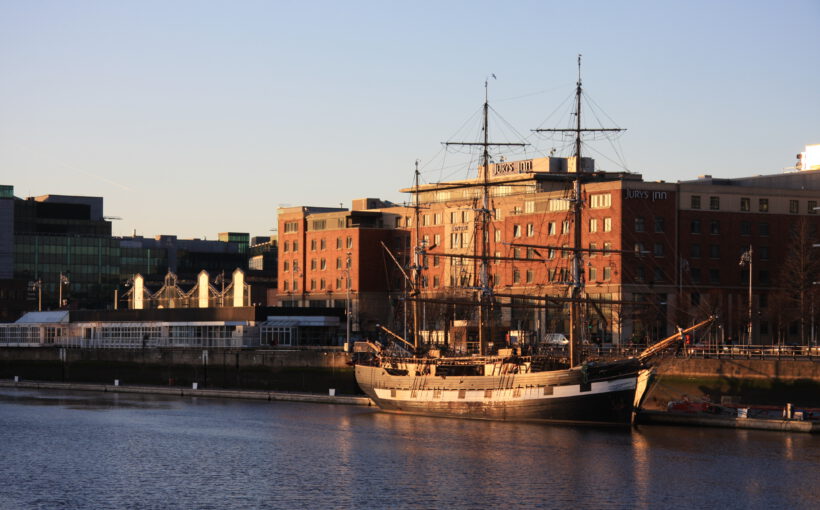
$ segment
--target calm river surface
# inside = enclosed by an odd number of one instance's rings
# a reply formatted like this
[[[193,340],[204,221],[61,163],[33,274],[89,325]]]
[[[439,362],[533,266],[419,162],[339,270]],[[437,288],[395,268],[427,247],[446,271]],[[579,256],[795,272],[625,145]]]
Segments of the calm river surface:
[[[820,508],[820,437],[805,434],[647,426],[633,431],[605,430],[387,415],[364,407],[30,390],[0,389],[0,509],[109,509],[354,508],[695,508]]]

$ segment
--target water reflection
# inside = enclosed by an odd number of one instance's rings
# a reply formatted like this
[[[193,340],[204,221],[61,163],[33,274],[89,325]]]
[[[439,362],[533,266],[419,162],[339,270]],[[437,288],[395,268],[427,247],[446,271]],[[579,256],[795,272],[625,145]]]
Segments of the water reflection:
[[[394,415],[363,407],[119,395],[8,390],[0,394],[0,478],[16,481],[0,492],[0,508],[474,508],[479,507],[560,508],[581,506],[585,508],[728,507],[818,507],[820,500],[811,490],[820,480],[820,441],[812,435],[714,429],[643,427],[633,431],[570,428],[521,423],[487,422]]]

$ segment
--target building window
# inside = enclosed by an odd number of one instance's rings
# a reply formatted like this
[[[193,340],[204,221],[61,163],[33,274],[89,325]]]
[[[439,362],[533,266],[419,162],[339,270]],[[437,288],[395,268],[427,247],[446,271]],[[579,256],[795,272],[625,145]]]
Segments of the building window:
[[[661,233],[665,232],[665,219],[662,217],[655,217],[654,224],[654,229],[655,233]]]
[[[562,222],[562,232],[563,234],[567,234],[570,233],[570,221],[566,220]]]
[[[692,258],[700,258],[701,256],[701,246],[698,244],[692,244],[690,248],[690,254]]]
[[[566,249],[562,250],[562,258],[569,258],[571,255],[571,251],[565,248],[569,248],[567,244],[563,244],[561,247]]]
[[[690,273],[692,282],[697,283],[701,282],[701,270],[698,268],[691,268]]]
[[[645,232],[645,222],[643,217],[636,217],[634,221],[635,227],[635,232]]]
[[[535,205],[534,201],[525,201],[524,206],[524,212],[527,213],[534,213],[535,211]]]
[[[325,250],[326,248],[326,241],[325,239],[321,239],[320,242],[320,250]]]
[[[453,224],[457,223],[458,219],[457,213],[453,211],[451,211],[450,214],[450,223]]]
[[[603,208],[607,208],[611,207],[611,194],[608,193],[604,194],[595,194],[591,195],[590,200],[590,208],[594,209]]]
[[[693,306],[698,306],[700,303],[700,294],[697,292],[693,292],[690,296],[690,304]]]
[[[547,252],[547,258],[551,260],[554,259],[556,254],[556,250],[552,248],[549,248]]]
[[[341,257],[337,257],[336,260],[336,269],[342,269],[342,261]]]
[[[289,292],[289,281],[285,280],[283,283],[283,290],[287,292],[288,290]]]
[[[556,222],[551,221],[551,222],[548,223],[548,235],[555,235],[556,233]]]
[[[715,244],[711,244],[710,247],[710,258],[715,259],[719,259],[720,257],[720,245]]]
[[[719,270],[717,269],[711,268],[713,269],[709,269],[709,282],[715,284],[720,283],[720,281]]]
[[[283,264],[283,269],[285,272],[289,271],[289,261],[285,260]]]
[[[599,219],[593,218],[589,220],[589,231],[590,233],[594,233],[598,231],[598,220]]]
[[[769,271],[767,270],[759,270],[758,275],[758,282],[764,285],[768,285],[770,283],[769,280]]]
[[[494,232],[494,236],[495,242],[500,243],[502,238],[501,231],[500,229],[496,229]]]
[[[609,252],[611,251],[611,243],[609,242],[604,242],[603,245],[603,251],[605,256],[609,256]]]
[[[740,210],[746,212],[750,211],[750,205],[751,201],[750,198],[746,197],[741,197],[740,202]]]
[[[759,212],[768,212],[769,210],[769,200],[766,198],[760,198],[759,201]]]
[[[719,235],[720,233],[720,222],[716,220],[710,222],[710,234],[715,235]]]
[[[655,243],[654,246],[654,255],[657,257],[663,257],[664,255],[664,245],[661,243]]]
[[[604,220],[604,226],[603,231],[606,232],[610,232],[612,229],[612,221],[611,217],[605,217]]]
[[[299,285],[298,280],[295,280],[293,281],[292,290],[295,292],[299,290]]]
[[[691,209],[700,209],[701,207],[701,197],[698,195],[692,195],[691,198]]]
[[[451,233],[450,246],[450,248],[459,248],[460,246],[460,233]]]
[[[320,269],[322,270],[326,270],[326,259],[324,258],[323,257],[320,261]]]
[[[691,233],[696,234],[700,234],[701,232],[701,221],[697,219],[691,221],[690,230]]]
[[[310,269],[312,270],[316,270],[317,266],[317,262],[316,259],[311,259],[310,265]]]
[[[603,268],[603,280],[608,282],[611,278],[611,267],[607,266]]]
[[[597,243],[589,243],[589,251],[590,249],[589,256],[590,258],[595,257],[597,254],[596,249],[597,251]]]
[[[646,251],[643,243],[637,241],[634,245],[634,251],[635,255],[639,257],[643,255]]]
[[[343,245],[342,243],[342,239],[339,237],[337,237],[336,240],[336,249],[342,249]]]
[[[792,214],[798,214],[799,212],[799,201],[797,200],[790,200],[789,203],[789,212]]]
[[[436,288],[440,287],[440,277],[441,276],[435,275],[433,277],[433,287]]]
[[[438,225],[442,223],[442,213],[435,213],[433,216],[433,223],[434,225]]]
[[[521,226],[518,224],[514,224],[513,227],[513,237],[517,238],[520,237],[521,237]]]
[[[769,234],[769,224],[764,222],[759,224],[759,235],[762,236],[768,236]]]
[[[533,237],[534,235],[534,226],[532,223],[528,223],[527,226],[527,236],[529,237]]]
[[[518,269],[514,269],[516,270],[513,270],[513,283],[517,284],[520,283],[520,273]]]
[[[720,197],[718,196],[710,196],[710,209],[713,210],[720,210]]]
[[[588,281],[589,281],[593,282],[597,280],[597,269],[594,267],[589,267],[588,270]]]
[[[317,243],[315,239],[312,239],[310,242],[310,250],[312,251],[316,251],[317,247]]]
[[[283,250],[285,253],[289,252],[290,247],[290,243],[289,241],[285,241],[283,245]]]
[[[643,266],[637,266],[635,269],[635,277],[634,279],[636,283],[641,283],[645,281],[645,267]]]
[[[664,276],[663,272],[661,268],[656,267],[654,270],[654,282],[656,283],[663,282],[664,280]]]
[[[534,274],[533,270],[527,270],[526,273],[526,283],[533,283],[534,278]]]
[[[353,240],[351,236],[347,236],[346,241],[346,246],[349,250],[350,249],[353,247]]]
[[[285,222],[284,227],[284,233],[288,233],[297,232],[298,230],[298,222],[294,221],[292,222]]]
[[[740,224],[740,234],[746,236],[751,235],[751,223],[747,221],[742,221]]]
[[[757,252],[759,256],[760,260],[769,260],[769,247],[767,246],[761,246],[757,247]]]
[[[818,202],[814,200],[810,200],[809,202],[808,200],[808,213],[811,214],[817,214],[818,212],[817,208],[818,206]]]
[[[310,282],[310,290],[316,290],[316,281],[315,279],[311,279]]]

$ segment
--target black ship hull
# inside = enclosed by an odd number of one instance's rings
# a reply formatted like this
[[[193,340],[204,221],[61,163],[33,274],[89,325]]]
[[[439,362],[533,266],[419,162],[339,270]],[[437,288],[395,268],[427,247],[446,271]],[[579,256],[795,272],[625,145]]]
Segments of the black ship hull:
[[[609,425],[630,425],[638,373],[631,369],[596,378],[579,369],[572,369],[497,376],[478,376],[392,375],[382,367],[356,365],[357,381],[364,392],[384,411],[401,413],[458,418],[496,420],[531,421],[572,424]]]

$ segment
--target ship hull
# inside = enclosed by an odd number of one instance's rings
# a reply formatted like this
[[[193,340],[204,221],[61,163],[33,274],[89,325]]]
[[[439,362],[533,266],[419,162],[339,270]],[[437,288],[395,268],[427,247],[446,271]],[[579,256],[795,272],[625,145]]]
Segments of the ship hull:
[[[615,374],[596,380],[578,369],[558,370],[525,374],[513,374],[502,376],[442,376],[426,375],[410,376],[392,375],[381,366],[356,365],[356,379],[363,391],[383,410],[389,412],[459,418],[495,420],[532,421],[572,424],[611,425],[630,425],[637,378],[634,372]]]

